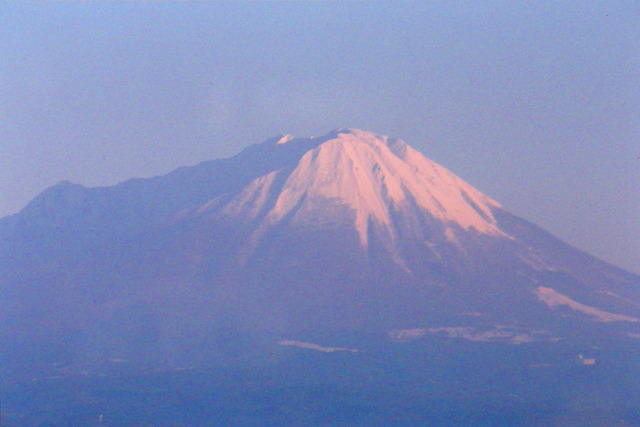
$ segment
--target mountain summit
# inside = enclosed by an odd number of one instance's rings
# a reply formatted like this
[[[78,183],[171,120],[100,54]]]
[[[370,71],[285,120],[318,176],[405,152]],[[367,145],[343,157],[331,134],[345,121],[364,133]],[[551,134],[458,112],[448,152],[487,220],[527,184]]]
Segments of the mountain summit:
[[[422,341],[433,335],[473,341],[495,341],[507,343],[552,342],[569,338],[587,341],[603,336],[630,339],[640,336],[640,279],[563,243],[540,228],[506,211],[502,206],[400,140],[355,129],[339,129],[319,138],[296,138],[286,134],[249,147],[234,157],[182,168],[156,178],[131,180],[111,187],[87,188],[66,181],[46,190],[18,214],[0,220],[0,281],[3,339],[5,360],[18,361],[37,346],[46,357],[91,364],[108,357],[153,361],[224,358],[230,345],[272,346],[281,341],[291,345],[315,338],[348,334],[361,344],[364,336],[383,342]],[[356,344],[347,343],[342,348],[306,344],[311,349],[347,349]]]
[[[306,224],[310,226],[332,222],[336,216],[336,204],[345,209],[358,234],[362,246],[367,247],[370,228],[392,244],[398,239],[395,218],[429,219],[443,224],[445,233],[450,240],[455,241],[456,230],[473,231],[478,233],[502,235],[491,212],[498,204],[482,194],[442,167],[429,160],[400,140],[393,139],[358,130],[348,129],[335,131],[314,144],[312,140],[299,140],[287,138],[287,144],[298,144],[311,147],[293,167],[276,170],[253,181],[223,210],[231,216],[253,220],[262,215],[260,228],[268,228],[286,219],[300,225]]]

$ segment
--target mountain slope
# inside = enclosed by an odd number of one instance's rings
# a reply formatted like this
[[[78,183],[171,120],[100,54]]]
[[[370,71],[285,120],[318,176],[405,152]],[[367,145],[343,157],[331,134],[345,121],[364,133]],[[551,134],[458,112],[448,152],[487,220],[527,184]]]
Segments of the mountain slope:
[[[399,140],[352,129],[340,129],[318,138],[277,137],[249,147],[234,157],[179,169],[162,177],[132,180],[112,187],[88,188],[65,182],[46,190],[18,214],[0,220],[0,274],[1,308],[6,320],[2,327],[2,340],[13,344],[4,350],[4,356],[14,361],[35,347],[52,360],[61,357],[93,363],[112,356],[156,361],[225,357],[228,345],[255,347],[257,341],[276,346],[278,340],[347,333],[395,342],[424,339],[431,334],[483,341],[546,342],[567,338],[589,340],[602,336],[628,338],[640,333],[640,279],[561,242],[534,225],[507,212],[499,204]]]

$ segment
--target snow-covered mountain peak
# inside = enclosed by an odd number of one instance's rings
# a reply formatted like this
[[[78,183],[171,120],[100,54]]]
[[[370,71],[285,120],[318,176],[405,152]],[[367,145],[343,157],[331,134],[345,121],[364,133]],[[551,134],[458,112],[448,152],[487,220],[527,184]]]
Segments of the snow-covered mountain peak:
[[[265,221],[263,227],[278,223],[286,218],[296,223],[311,224],[334,221],[337,206],[344,206],[351,210],[362,245],[367,246],[370,227],[374,223],[386,230],[385,234],[392,237],[396,235],[394,218],[404,215],[438,221],[444,225],[449,240],[456,241],[456,233],[462,230],[486,234],[503,235],[496,225],[491,209],[499,205],[444,168],[431,161],[402,141],[356,129],[337,129],[322,137],[313,139],[295,139],[295,146],[305,145],[306,151],[289,166],[258,178],[227,206],[226,212],[236,217],[248,214],[252,219],[262,215]]]

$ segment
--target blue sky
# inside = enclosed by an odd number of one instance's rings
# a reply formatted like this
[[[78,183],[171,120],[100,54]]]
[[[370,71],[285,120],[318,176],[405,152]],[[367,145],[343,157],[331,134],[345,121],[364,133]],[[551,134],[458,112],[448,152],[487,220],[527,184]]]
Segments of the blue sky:
[[[132,177],[147,177],[165,173],[177,167],[235,154],[245,146],[284,132],[300,136],[322,135],[337,127],[355,127],[401,138],[512,210],[578,247],[633,271],[640,271],[640,3],[632,1],[553,2],[485,1],[385,2],[156,2],[0,3],[0,217],[17,212],[42,190],[65,178],[88,186],[113,184]]]

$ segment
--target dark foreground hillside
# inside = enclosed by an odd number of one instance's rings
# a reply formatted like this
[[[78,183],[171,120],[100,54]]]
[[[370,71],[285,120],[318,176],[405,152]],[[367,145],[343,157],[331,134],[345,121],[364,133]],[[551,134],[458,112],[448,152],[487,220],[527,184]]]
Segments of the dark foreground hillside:
[[[59,365],[36,377],[16,379],[4,384],[2,413],[4,426],[49,425],[410,425],[604,425],[640,425],[640,387],[634,374],[640,367],[640,354],[628,351],[632,344],[606,348],[581,348],[559,343],[552,345],[537,343],[514,345],[470,342],[437,338],[421,344],[410,343],[356,353],[346,352],[325,353],[313,350],[290,347],[271,355],[274,359],[243,367],[188,367],[170,370],[145,370],[122,361],[114,361],[99,372],[69,372]]]

